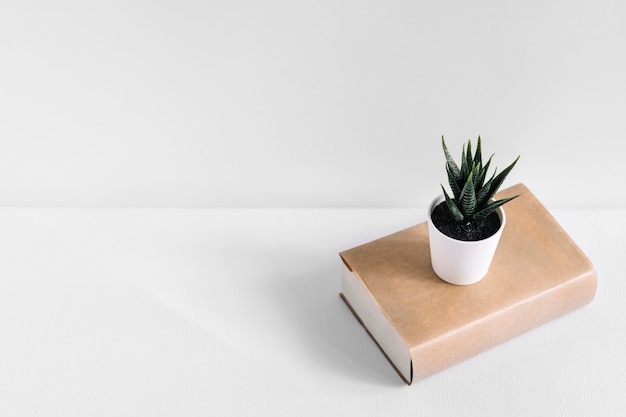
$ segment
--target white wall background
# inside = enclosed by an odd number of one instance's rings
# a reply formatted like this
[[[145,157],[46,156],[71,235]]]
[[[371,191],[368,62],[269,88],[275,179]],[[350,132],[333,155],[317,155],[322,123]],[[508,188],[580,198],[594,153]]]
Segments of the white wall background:
[[[443,133],[456,157],[465,140],[481,135],[486,153],[496,152],[495,165],[503,169],[518,153],[523,156],[507,183],[524,182],[549,206],[625,206],[623,156],[626,146],[626,4],[623,0],[499,1],[320,0],[310,1],[46,1],[3,1],[0,6],[0,205],[251,206],[425,206],[445,179],[439,139]]]

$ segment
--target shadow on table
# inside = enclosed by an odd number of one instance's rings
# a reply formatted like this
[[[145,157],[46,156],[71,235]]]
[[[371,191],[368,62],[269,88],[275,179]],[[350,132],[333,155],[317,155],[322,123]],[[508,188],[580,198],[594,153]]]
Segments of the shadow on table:
[[[394,370],[376,344],[356,319],[350,310],[340,297],[340,267],[338,255],[335,264],[328,258],[321,264],[314,259],[297,258],[291,255],[290,259],[297,268],[298,272],[290,273],[279,273],[272,279],[266,279],[266,283],[273,282],[272,286],[267,289],[267,294],[273,303],[283,311],[285,317],[297,330],[303,346],[318,363],[320,367],[330,372],[343,375],[377,385],[400,386],[404,384]],[[285,254],[281,254],[280,258],[285,260]]]
[[[185,318],[227,340],[244,343],[249,335],[264,334],[275,340],[257,348],[259,352],[270,352],[278,347],[286,349],[285,360],[304,367],[314,365],[316,369],[301,369],[297,374],[315,376],[326,374],[335,381],[362,382],[372,386],[405,386],[380,350],[340,297],[340,257],[336,254],[294,246],[286,249],[279,243],[252,240],[248,241],[228,242],[216,247],[202,240],[187,242],[179,249],[184,266],[177,262],[170,265],[156,265],[154,274],[142,273],[146,278],[139,284]],[[246,325],[255,327],[246,330]],[[230,331],[229,326],[237,327]]]

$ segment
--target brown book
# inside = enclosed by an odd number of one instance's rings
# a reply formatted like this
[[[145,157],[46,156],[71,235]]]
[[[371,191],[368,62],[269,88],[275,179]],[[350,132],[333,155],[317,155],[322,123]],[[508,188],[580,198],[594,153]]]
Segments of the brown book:
[[[381,349],[403,380],[409,384],[433,374],[591,302],[595,295],[597,284],[597,275],[590,261],[531,192],[522,183],[497,193],[497,199],[520,194],[518,198],[504,205],[507,222],[488,274],[481,282],[467,286],[451,285],[438,278],[431,268],[427,223],[420,224],[340,253],[343,263],[341,296]]]

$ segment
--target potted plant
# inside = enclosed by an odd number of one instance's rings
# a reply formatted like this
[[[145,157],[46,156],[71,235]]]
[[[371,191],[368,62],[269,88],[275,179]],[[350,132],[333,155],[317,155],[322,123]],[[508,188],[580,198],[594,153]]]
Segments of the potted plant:
[[[497,175],[495,171],[488,179],[487,174],[493,155],[483,165],[480,135],[473,156],[471,143],[468,139],[467,148],[463,145],[460,168],[451,156],[442,135],[442,145],[446,161],[445,165],[449,184],[453,197],[441,185],[443,193],[433,200],[428,209],[428,225],[431,260],[434,272],[444,281],[458,285],[468,285],[480,281],[487,273],[506,222],[506,218],[502,205],[519,196],[494,201],[493,197],[517,162],[519,156],[504,170]]]

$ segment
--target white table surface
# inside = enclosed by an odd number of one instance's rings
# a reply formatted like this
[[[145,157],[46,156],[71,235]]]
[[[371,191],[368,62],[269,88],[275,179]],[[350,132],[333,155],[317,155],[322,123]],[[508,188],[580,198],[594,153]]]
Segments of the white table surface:
[[[625,256],[626,210],[567,209],[550,210],[593,262],[599,274],[598,294],[592,304],[409,387],[403,383],[339,297],[339,251],[426,220],[422,210],[394,209],[34,209],[6,208],[0,211],[0,416],[89,416],[350,415],[613,416],[626,414],[626,279],[619,266]]]

